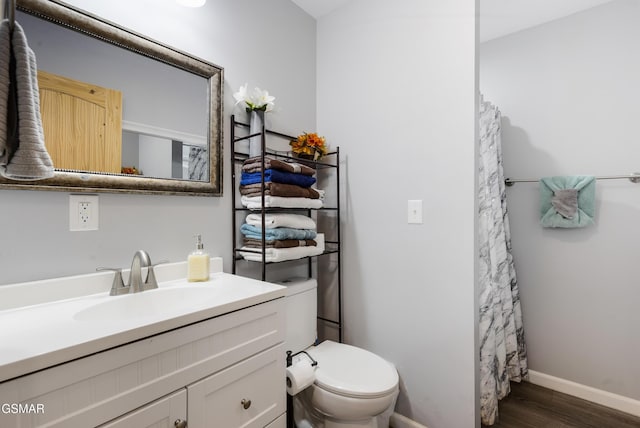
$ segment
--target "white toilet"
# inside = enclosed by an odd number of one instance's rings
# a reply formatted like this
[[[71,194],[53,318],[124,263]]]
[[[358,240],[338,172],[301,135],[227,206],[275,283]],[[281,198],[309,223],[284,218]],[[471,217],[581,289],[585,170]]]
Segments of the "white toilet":
[[[315,382],[296,396],[296,408],[304,407],[306,415],[316,417],[313,426],[322,425],[326,428],[387,428],[378,426],[376,417],[390,408],[397,398],[399,379],[396,369],[392,364],[377,355],[363,349],[349,345],[327,340],[313,347],[317,337],[317,283],[315,279],[284,282],[280,284],[287,286],[286,309],[287,331],[285,345],[285,349],[297,353],[303,350],[318,363],[315,369]],[[304,354],[299,354],[294,361],[308,357]]]

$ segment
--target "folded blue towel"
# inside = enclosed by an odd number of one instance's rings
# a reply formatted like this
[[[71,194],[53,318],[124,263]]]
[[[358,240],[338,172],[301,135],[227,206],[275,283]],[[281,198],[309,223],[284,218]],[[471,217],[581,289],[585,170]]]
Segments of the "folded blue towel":
[[[594,223],[595,211],[595,176],[557,176],[555,177],[545,177],[540,180],[540,222],[543,227],[558,228],[574,228],[583,227]]]
[[[302,240],[309,239],[314,239],[316,236],[316,231],[308,229],[299,229],[280,227],[279,228],[265,229],[265,240],[270,241],[288,239]],[[258,239],[262,239],[262,228],[245,223],[241,227],[240,232],[248,238]]]
[[[298,173],[294,173],[272,169],[264,169],[264,182],[274,182],[297,185],[307,189],[317,181],[314,177]],[[242,172],[240,183],[240,185],[246,185],[260,183],[261,181],[261,172],[256,172],[250,173]]]

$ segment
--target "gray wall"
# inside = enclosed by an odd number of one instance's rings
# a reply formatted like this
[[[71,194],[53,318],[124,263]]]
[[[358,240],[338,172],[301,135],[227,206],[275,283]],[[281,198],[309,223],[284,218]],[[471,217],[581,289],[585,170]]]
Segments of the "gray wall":
[[[373,350],[396,364],[401,378],[401,393],[396,411],[432,428],[472,427],[477,423],[475,398],[476,372],[475,324],[477,311],[474,288],[476,277],[474,272],[475,180],[475,4],[474,0],[420,1],[353,0],[341,9],[318,20],[318,125],[321,131],[339,143],[343,154],[346,179],[344,183],[344,264],[346,341]],[[424,200],[424,224],[407,224],[407,202],[410,198]]]
[[[140,160],[139,167],[143,174],[150,177],[172,178],[172,151],[173,145],[172,140],[163,138],[145,135],[140,135],[139,140]]]
[[[551,175],[621,175],[640,170],[640,145],[638,139],[640,52],[636,44],[640,38],[640,3],[633,0],[618,0],[611,3],[531,29],[481,44],[480,87],[486,98],[497,105],[502,113],[505,175],[509,177],[534,178]],[[638,220],[640,216],[640,187],[625,180],[597,181],[596,224],[587,228],[568,230],[544,229],[538,225],[538,184],[517,184],[507,191],[515,261],[519,281],[530,368],[539,372],[635,399],[640,399],[640,367],[637,363],[640,346],[638,331],[640,320]]]
[[[139,134],[128,132],[123,132],[122,157],[122,166],[127,166],[129,167],[134,166],[139,167]]]

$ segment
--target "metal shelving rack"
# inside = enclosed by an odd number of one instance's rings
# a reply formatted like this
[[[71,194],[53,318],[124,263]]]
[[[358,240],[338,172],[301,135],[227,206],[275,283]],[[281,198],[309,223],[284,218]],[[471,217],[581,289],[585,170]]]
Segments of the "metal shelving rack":
[[[342,300],[340,212],[340,158],[339,147],[334,151],[327,154],[324,159],[329,159],[329,161],[316,161],[309,165],[318,170],[329,168],[335,170],[336,182],[336,203],[334,207],[325,207],[315,210],[304,208],[264,208],[265,195],[263,186],[261,193],[262,202],[260,210],[252,210],[238,205],[237,193],[239,182],[237,175],[238,170],[237,166],[249,157],[246,153],[236,152],[236,144],[256,136],[260,136],[262,143],[261,157],[263,166],[266,156],[283,160],[299,161],[298,159],[289,155],[289,153],[273,151],[267,148],[267,136],[284,139],[288,141],[295,140],[297,137],[266,129],[263,124],[261,133],[248,134],[249,124],[236,121],[235,115],[231,115],[231,134],[232,203],[233,210],[232,221],[232,241],[233,245],[232,264],[232,273],[236,275],[238,268],[238,261],[245,260],[239,255],[238,240],[239,234],[238,213],[261,213],[262,223],[262,250],[255,251],[262,254],[262,261],[249,263],[259,263],[261,268],[261,280],[265,281],[267,277],[267,266],[272,263],[266,261],[265,247],[265,214],[271,212],[303,212],[312,217],[312,211],[335,211],[335,232],[336,240],[325,240],[325,250],[321,255],[274,263],[300,262],[306,258],[308,276],[313,277],[312,263],[314,258],[335,254],[337,258],[337,319],[329,319],[318,315],[319,320],[333,325],[338,331],[338,339],[340,343],[343,339],[342,320]],[[246,135],[237,136],[237,129],[247,129]],[[264,168],[262,168],[262,181],[264,181]]]

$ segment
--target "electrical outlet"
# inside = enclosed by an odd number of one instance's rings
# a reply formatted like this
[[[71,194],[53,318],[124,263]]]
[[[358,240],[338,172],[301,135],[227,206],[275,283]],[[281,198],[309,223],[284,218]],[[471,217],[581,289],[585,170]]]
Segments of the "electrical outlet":
[[[71,194],[69,201],[69,209],[70,231],[85,231],[98,230],[99,211],[98,208],[98,195],[75,195]]]
[[[79,212],[78,211],[79,218],[79,222],[81,226],[85,226],[88,225],[91,220],[91,203],[89,202],[81,202],[78,204]]]

